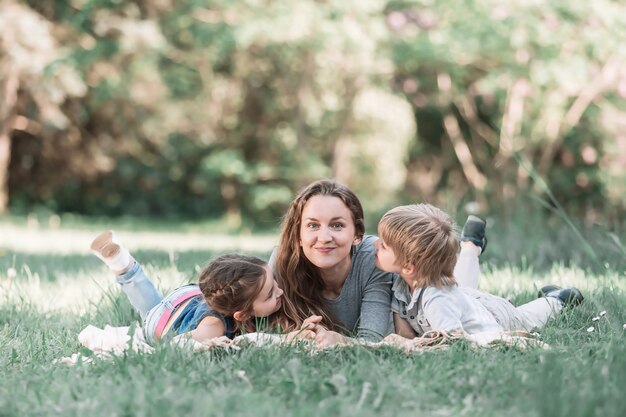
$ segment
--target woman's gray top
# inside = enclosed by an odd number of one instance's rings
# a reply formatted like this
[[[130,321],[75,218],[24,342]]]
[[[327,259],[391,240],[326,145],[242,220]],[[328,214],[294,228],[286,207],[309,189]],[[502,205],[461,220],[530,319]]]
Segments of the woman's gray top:
[[[365,341],[377,342],[393,331],[391,311],[391,288],[393,274],[379,270],[375,265],[375,250],[373,243],[378,239],[374,236],[365,235],[360,244],[353,248],[351,268],[338,297],[331,300],[326,300],[327,306],[338,322],[356,337]],[[270,268],[274,265],[277,248],[275,248],[269,260]]]

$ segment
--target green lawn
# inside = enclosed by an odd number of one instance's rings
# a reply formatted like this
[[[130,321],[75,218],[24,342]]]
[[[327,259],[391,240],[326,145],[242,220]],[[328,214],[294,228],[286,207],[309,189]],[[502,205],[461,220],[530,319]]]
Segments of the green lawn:
[[[238,416],[291,415],[314,416],[350,415],[359,416],[399,415],[438,416],[626,416],[626,328],[626,278],[623,270],[611,266],[606,271],[592,273],[564,262],[538,267],[528,260],[514,265],[499,261],[498,235],[491,235],[482,288],[521,303],[534,298],[537,287],[550,283],[578,286],[587,298],[580,308],[566,312],[542,331],[541,337],[552,349],[521,351],[500,347],[473,351],[466,343],[455,343],[449,350],[409,355],[390,348],[371,350],[357,347],[328,350],[314,355],[299,347],[246,348],[232,354],[219,351],[195,353],[169,346],[159,346],[153,354],[129,353],[123,357],[70,367],[54,361],[80,350],[76,335],[87,325],[127,325],[138,319],[108,271],[88,251],[89,242],[99,230],[90,225],[54,228],[3,222],[0,227],[0,416]],[[197,269],[218,253],[239,250],[267,257],[276,236],[233,237],[202,229],[180,231],[156,228],[120,230],[124,240],[164,291],[193,280]]]

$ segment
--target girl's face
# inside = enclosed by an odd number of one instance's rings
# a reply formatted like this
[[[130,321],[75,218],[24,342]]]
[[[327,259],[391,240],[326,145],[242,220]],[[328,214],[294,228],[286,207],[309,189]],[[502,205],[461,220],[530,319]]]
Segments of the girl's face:
[[[319,268],[324,272],[331,273],[335,272],[347,275],[351,264],[351,246],[359,243],[361,238],[357,238],[352,213],[339,197],[324,195],[318,195],[310,198],[305,205],[302,212],[300,230],[300,242],[304,255],[311,263]]]
[[[376,261],[375,263],[377,268],[386,272],[399,273],[402,271],[402,267],[397,263],[397,258],[394,252],[391,248],[386,245],[382,238],[375,241],[374,246],[376,250]],[[379,231],[379,236],[381,236],[380,229]]]
[[[253,303],[253,315],[257,317],[265,317],[274,313],[280,309],[282,302],[282,298],[283,290],[279,287],[274,279],[273,274],[269,267],[267,264],[264,268],[266,272],[266,278],[263,287]]]

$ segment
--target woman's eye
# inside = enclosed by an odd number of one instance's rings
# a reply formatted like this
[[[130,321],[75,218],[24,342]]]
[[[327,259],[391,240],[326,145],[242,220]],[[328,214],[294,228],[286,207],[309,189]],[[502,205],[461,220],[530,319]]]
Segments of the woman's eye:
[[[333,223],[331,227],[335,229],[339,229],[343,227],[343,224],[341,223]]]
[[[305,226],[310,229],[314,229],[318,227],[319,226],[315,223],[309,223]]]

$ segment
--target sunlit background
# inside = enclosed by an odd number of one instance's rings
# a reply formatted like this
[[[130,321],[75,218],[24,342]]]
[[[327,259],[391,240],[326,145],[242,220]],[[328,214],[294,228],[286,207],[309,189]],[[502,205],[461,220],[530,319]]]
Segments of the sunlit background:
[[[361,417],[387,415],[625,416],[626,343],[626,2],[618,0],[0,0],[0,370],[0,416],[116,415],[340,415]],[[163,293],[198,279],[199,270],[216,255],[237,250],[267,259],[277,240],[278,225],[295,193],[308,182],[334,176],[357,192],[366,212],[366,233],[375,233],[379,216],[398,203],[429,202],[444,208],[462,225],[470,212],[487,218],[488,249],[480,256],[482,290],[511,299],[516,306],[535,298],[542,285],[578,286],[586,300],[580,307],[565,311],[537,336],[553,348],[524,351],[500,348],[475,351],[461,340],[446,351],[408,357],[402,352],[365,350],[358,347],[326,351],[316,356],[297,348],[195,354],[164,345],[153,355],[127,353],[113,360],[68,368],[57,361],[76,352],[89,356],[76,337],[88,325],[128,326],[139,319],[110,270],[88,250],[94,236],[113,228]]]
[[[454,212],[478,211],[509,220],[529,210],[549,212],[561,204],[568,215],[587,224],[622,227],[626,195],[626,3],[605,0],[446,0],[383,1],[139,0],[4,0],[0,6],[0,211],[20,216],[35,212],[198,219],[224,219],[232,229],[274,228],[296,189],[319,177],[334,177],[354,188],[372,217],[400,202],[428,201]]]

